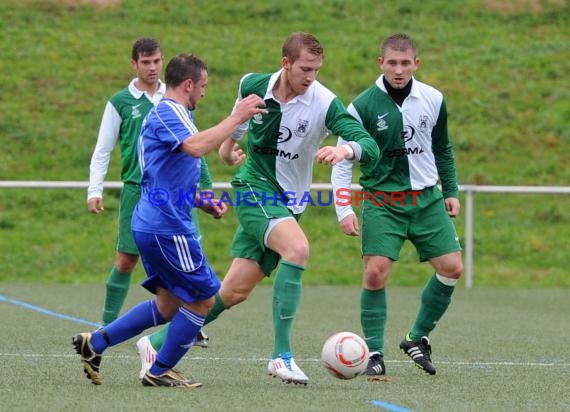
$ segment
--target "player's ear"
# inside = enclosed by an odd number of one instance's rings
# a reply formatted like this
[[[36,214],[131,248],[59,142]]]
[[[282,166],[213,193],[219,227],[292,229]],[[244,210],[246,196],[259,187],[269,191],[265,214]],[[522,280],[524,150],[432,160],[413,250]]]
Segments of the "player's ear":
[[[192,79],[189,78],[185,80],[185,87],[186,91],[190,92],[192,89],[194,85],[194,81],[193,83]]]
[[[282,57],[282,65],[283,69],[288,70],[289,70],[291,63],[288,57],[287,56],[283,56],[285,57]]]

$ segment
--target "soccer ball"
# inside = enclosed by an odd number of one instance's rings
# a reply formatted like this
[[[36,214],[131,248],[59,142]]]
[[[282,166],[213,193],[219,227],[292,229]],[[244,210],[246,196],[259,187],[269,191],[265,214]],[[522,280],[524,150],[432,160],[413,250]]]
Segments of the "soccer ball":
[[[351,379],[363,373],[366,369],[368,362],[369,354],[369,350],[364,340],[359,336],[351,332],[339,332],[329,337],[324,344],[322,350],[321,359],[327,371],[333,376],[340,379]]]

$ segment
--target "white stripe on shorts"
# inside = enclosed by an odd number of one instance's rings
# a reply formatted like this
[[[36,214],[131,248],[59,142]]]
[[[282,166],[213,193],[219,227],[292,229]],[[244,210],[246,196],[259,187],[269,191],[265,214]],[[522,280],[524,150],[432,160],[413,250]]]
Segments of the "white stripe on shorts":
[[[184,271],[191,271],[195,270],[195,268],[191,256],[187,241],[184,235],[173,235],[173,239],[176,246],[181,266]]]

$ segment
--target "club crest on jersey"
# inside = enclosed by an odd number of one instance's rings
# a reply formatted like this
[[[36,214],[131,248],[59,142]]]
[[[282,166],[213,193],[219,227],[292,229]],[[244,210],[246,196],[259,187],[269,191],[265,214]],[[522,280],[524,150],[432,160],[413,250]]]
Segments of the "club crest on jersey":
[[[254,115],[252,119],[252,122],[259,125],[263,124],[262,118],[262,114],[260,113],[258,113]]]
[[[419,129],[422,131],[427,131],[428,129],[429,119],[427,115],[420,115],[419,120]]]
[[[308,131],[309,122],[310,121],[306,120],[299,119],[297,123],[297,127],[295,131],[294,132],[295,135],[299,137],[304,137],[306,136]]]
[[[131,115],[133,119],[135,119],[141,117],[142,114],[141,113],[139,110],[139,106],[142,104],[139,104],[135,106],[132,106],[132,113]]]
[[[390,113],[386,113],[382,115],[377,115],[377,131],[381,131],[389,129],[388,128],[388,126],[384,118]]]

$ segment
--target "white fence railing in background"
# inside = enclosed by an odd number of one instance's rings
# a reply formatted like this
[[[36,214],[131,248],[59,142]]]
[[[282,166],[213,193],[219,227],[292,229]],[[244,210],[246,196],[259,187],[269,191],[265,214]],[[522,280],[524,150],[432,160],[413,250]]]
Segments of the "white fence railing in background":
[[[473,285],[473,252],[474,247],[473,243],[474,231],[474,194],[478,192],[485,193],[499,193],[504,194],[508,193],[521,194],[570,194],[570,187],[544,186],[495,186],[473,185],[460,185],[459,190],[466,193],[465,208],[465,243],[464,247],[465,281],[466,288],[471,288]],[[86,189],[88,186],[88,182],[78,181],[0,181],[0,188],[23,188],[58,189],[65,188]],[[315,183],[311,185],[311,189],[317,191],[328,191],[332,190],[331,184],[319,183]],[[106,182],[104,187],[108,189],[120,189],[122,186],[122,182]],[[222,182],[216,182],[212,185],[214,189],[231,189],[231,184]],[[352,190],[360,190],[360,185],[353,185]]]

